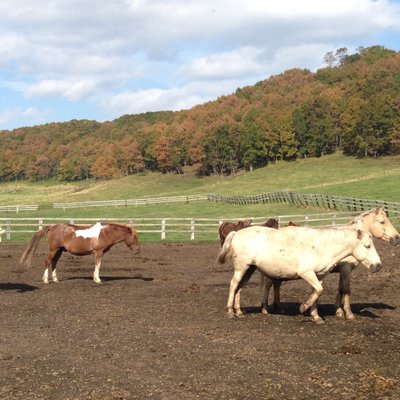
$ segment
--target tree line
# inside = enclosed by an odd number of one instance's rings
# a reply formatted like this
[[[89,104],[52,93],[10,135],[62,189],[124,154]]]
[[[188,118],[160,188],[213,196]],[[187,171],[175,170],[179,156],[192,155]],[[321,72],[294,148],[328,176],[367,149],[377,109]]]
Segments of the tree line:
[[[180,112],[156,112],[122,116],[114,121],[101,123],[87,120],[74,120],[63,123],[53,123],[0,132],[0,180],[43,180],[51,178],[66,181],[82,180],[91,178],[108,179],[151,171],[184,173],[188,168],[200,175],[233,173],[241,169],[251,170],[279,160],[290,160],[307,157],[318,157],[341,150],[345,155],[360,157],[374,157],[400,153],[400,53],[377,46],[358,49],[355,54],[349,54],[345,48],[327,54],[324,59],[325,66],[314,73],[303,69],[292,69],[251,86],[239,88],[231,95]]]

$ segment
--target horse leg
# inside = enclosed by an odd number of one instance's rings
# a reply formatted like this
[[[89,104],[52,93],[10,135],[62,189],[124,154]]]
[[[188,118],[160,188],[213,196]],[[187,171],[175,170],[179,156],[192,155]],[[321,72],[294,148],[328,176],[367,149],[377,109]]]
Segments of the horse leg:
[[[268,304],[269,292],[271,287],[273,283],[273,281],[262,273],[261,274],[261,284],[263,289],[263,293],[261,305],[261,312],[266,315],[268,315]]]
[[[313,321],[317,323],[318,324],[320,324],[324,322],[322,318],[318,315],[318,311],[317,304],[318,306],[318,301],[315,301],[310,308],[310,315]]]
[[[58,250],[52,260],[52,276],[53,282],[59,282],[58,278],[57,277],[56,269],[56,265],[63,252],[63,249],[58,249]]]
[[[340,273],[338,290],[337,293],[335,303],[335,312],[337,317],[339,318],[343,318],[344,316],[344,312],[342,307],[343,303],[343,299],[342,286],[342,274]]]
[[[249,265],[238,266],[238,260],[235,259],[234,274],[231,280],[230,285],[228,300],[226,308],[229,317],[235,316],[234,307],[234,303],[238,291],[239,285],[246,272],[249,268]],[[240,296],[239,301],[240,303]]]
[[[280,300],[280,290],[282,283],[282,281],[273,280],[274,290],[274,302],[273,302],[275,310],[279,312],[279,313],[283,313],[284,311],[282,304]]]
[[[45,269],[43,277],[43,282],[46,284],[50,283],[49,282],[48,278],[49,272],[49,268],[51,264],[52,266],[53,259],[57,253],[58,249],[54,250],[49,250],[49,252],[45,260]]]
[[[256,267],[254,266],[250,266],[245,273],[242,279],[240,280],[234,302],[234,311],[236,316],[239,317],[243,316],[243,312],[241,311],[240,302],[241,291],[242,289],[250,279],[254,272]]]
[[[338,292],[335,305],[336,307],[336,315],[341,318],[346,317],[346,319],[353,320],[355,317],[351,310],[350,301],[350,284],[352,267],[350,263],[345,263],[340,266],[340,275]]]
[[[103,253],[102,251],[96,251],[95,254],[95,268],[94,272],[93,277],[94,282],[99,284],[102,283],[102,282],[99,275]]]
[[[298,275],[312,286],[314,290],[310,297],[308,298],[306,302],[300,305],[300,312],[303,313],[311,307],[311,317],[314,322],[318,323],[323,323],[322,318],[318,314],[317,306],[317,302],[323,291],[323,288],[314,271],[307,271]]]
[[[341,268],[340,275],[341,273],[342,283],[341,290],[343,297],[343,307],[346,319],[353,320],[356,318],[352,312],[350,302],[350,285],[352,268],[351,264],[347,263]]]

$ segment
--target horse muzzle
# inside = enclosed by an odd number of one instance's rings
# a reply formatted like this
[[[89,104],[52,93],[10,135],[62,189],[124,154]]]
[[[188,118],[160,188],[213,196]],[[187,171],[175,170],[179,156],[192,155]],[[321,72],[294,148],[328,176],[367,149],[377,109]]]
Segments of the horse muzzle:
[[[397,236],[392,236],[389,241],[392,246],[396,246],[400,244],[400,235],[395,235]]]
[[[141,251],[141,247],[139,246],[138,245],[136,250],[135,252],[134,250],[134,249],[136,246],[133,247],[130,247],[130,250],[134,252],[134,255],[136,255],[140,253]]]
[[[375,273],[379,271],[382,267],[382,264],[380,263],[376,263],[378,264],[372,264],[369,266],[369,270],[371,273]]]

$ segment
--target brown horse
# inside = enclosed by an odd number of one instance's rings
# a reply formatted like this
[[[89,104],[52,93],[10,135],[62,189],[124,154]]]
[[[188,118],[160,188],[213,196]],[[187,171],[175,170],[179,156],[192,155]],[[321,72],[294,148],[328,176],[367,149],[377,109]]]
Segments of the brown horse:
[[[279,228],[279,224],[278,220],[274,219],[275,218],[271,218],[264,222],[265,223],[260,224],[260,226],[265,227],[274,228],[272,229],[277,229]]]
[[[64,251],[80,256],[95,254],[95,268],[93,276],[94,282],[101,283],[99,273],[103,255],[113,246],[118,243],[123,242],[132,250],[136,247],[140,253],[140,247],[137,233],[134,227],[130,225],[116,224],[105,224],[97,223],[92,226],[82,226],[70,224],[56,224],[45,227],[34,234],[27,248],[21,256],[20,263],[22,265],[30,266],[33,256],[42,237],[47,234],[48,236],[48,253],[45,263],[45,270],[43,278],[44,283],[49,283],[48,277],[49,269],[51,266],[53,282],[58,282],[56,271],[56,265],[60,257]]]
[[[219,236],[221,244],[221,246],[223,245],[228,234],[233,231],[238,231],[242,229],[250,226],[252,221],[249,219],[245,219],[247,220],[239,220],[239,221],[235,223],[229,222],[223,222],[219,227]]]
[[[289,221],[286,226],[300,226],[292,221]]]

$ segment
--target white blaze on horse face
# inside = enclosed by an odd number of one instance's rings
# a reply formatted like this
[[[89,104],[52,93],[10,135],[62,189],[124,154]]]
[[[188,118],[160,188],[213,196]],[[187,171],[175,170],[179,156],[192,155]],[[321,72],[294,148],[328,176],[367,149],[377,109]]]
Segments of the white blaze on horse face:
[[[96,238],[98,239],[103,226],[99,222],[89,228],[80,230],[76,230],[75,233],[76,237],[91,238]]]

